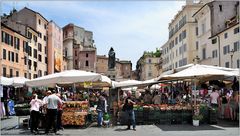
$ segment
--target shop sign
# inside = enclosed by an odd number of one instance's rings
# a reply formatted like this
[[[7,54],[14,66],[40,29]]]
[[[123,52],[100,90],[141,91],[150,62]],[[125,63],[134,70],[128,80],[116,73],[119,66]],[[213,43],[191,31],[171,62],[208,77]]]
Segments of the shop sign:
[[[84,82],[84,88],[92,88],[92,82]]]

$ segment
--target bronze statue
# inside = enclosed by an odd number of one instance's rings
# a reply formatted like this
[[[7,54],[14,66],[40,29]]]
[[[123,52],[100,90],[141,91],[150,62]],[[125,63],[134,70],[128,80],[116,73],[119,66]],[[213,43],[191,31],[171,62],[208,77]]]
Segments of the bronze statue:
[[[115,67],[115,53],[113,48],[111,46],[111,49],[109,51],[108,56],[109,54],[108,59],[108,69],[114,69]]]

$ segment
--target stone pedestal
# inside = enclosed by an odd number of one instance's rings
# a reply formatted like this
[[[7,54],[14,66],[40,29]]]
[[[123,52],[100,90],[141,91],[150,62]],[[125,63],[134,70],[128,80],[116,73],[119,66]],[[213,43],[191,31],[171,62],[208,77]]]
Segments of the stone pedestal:
[[[116,79],[116,77],[117,73],[115,69],[108,69],[107,74],[107,75],[111,80],[115,81]]]

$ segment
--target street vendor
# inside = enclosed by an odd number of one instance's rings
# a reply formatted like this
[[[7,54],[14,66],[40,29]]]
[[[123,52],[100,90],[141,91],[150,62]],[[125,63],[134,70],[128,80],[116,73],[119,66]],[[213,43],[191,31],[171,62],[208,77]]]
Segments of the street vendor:
[[[128,118],[128,125],[127,129],[130,129],[131,123],[133,126],[133,130],[136,131],[136,127],[135,116],[133,108],[134,103],[135,104],[134,100],[132,96],[132,92],[130,91],[128,91],[127,94],[127,99],[126,97],[124,105],[125,109],[126,114],[127,112]]]

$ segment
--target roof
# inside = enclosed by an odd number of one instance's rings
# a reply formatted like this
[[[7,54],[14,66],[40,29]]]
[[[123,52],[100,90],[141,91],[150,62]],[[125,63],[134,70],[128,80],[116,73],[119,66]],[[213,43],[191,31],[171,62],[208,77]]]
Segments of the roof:
[[[24,35],[23,35],[15,30],[9,27],[3,23],[1,21],[1,26],[2,26],[20,35],[26,38],[26,39],[30,39]],[[1,30],[2,30],[2,29],[1,28]]]
[[[228,27],[221,31],[210,37],[208,38],[210,39],[214,37],[227,30],[239,24],[239,22],[235,24],[229,27]]]
[[[23,8],[26,9],[30,11],[36,13],[34,14],[39,14],[44,20],[48,22],[48,20],[40,14],[40,13],[26,7]]]

